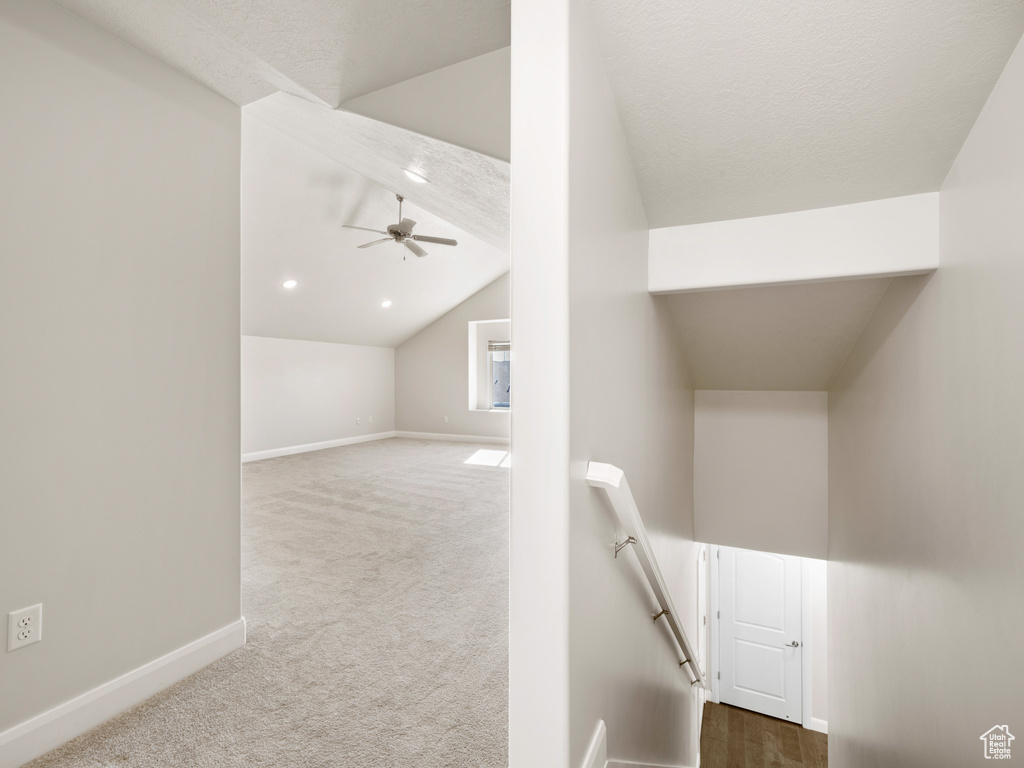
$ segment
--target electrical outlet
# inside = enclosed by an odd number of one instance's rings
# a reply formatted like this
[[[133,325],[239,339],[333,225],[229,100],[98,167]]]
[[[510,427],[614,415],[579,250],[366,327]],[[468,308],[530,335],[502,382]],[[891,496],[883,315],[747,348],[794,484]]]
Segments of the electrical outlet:
[[[449,420],[447,415],[443,417],[444,423],[448,423]]]
[[[8,653],[41,640],[42,630],[41,624],[42,610],[42,604],[37,604],[8,614]]]
[[[368,418],[368,423],[373,423],[373,418],[371,414]]]
[[[361,418],[359,417],[357,417],[355,421],[356,425],[360,425],[361,423]]]

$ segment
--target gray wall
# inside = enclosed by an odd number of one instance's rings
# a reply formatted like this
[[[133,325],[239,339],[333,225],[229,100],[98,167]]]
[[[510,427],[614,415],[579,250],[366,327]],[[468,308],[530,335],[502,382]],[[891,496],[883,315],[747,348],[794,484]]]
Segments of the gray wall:
[[[1008,724],[1021,745],[1024,734],[1024,667],[1020,639],[1024,634],[1024,470],[1024,411],[1021,394],[1024,389],[1024,173],[1024,48],[1018,46],[965,144],[941,191],[941,268],[932,278],[898,278],[893,282],[829,395],[830,518],[829,522],[830,764],[838,768],[983,765],[980,736],[994,725]]]
[[[695,399],[694,478],[694,522],[696,538],[704,542],[821,559],[827,557],[828,473],[828,396],[826,392],[698,390]]]
[[[649,587],[633,555],[611,558],[618,527],[602,492],[589,487],[578,475],[591,459],[623,468],[650,536],[682,622],[695,646],[697,639],[697,547],[693,542],[692,481],[693,399],[667,303],[647,293],[648,226],[623,132],[584,1],[573,0],[570,11],[569,249],[570,511],[570,597],[569,610],[570,766],[579,766],[598,718],[608,726],[608,757],[661,765],[692,765],[696,755],[697,694],[678,665],[679,653],[664,626],[652,627]]]
[[[392,431],[394,427],[394,350],[390,348],[247,336],[242,336],[241,364],[242,454],[246,454]]]
[[[692,539],[692,395],[666,304],[647,293],[648,229],[631,162],[584,0],[512,3],[512,133],[512,264],[513,382],[510,553],[510,765],[516,768],[562,768],[580,765],[598,720],[606,721],[608,756],[659,765],[694,765],[696,756],[698,699],[665,626],[652,626],[650,590],[631,553],[612,559],[612,545],[619,531],[604,494],[584,481],[588,460],[613,463],[625,469],[689,636],[696,642],[697,548]]]
[[[88,24],[36,0],[6,0],[0,7],[0,95],[5,115],[0,124],[0,436],[0,615],[42,601],[43,641],[12,653],[0,653],[0,731],[237,620],[240,614],[239,516],[239,108]]]
[[[508,438],[509,433],[509,414],[469,410],[469,321],[510,318],[510,276],[506,274],[460,304],[398,347],[395,352],[395,429],[402,431]]]

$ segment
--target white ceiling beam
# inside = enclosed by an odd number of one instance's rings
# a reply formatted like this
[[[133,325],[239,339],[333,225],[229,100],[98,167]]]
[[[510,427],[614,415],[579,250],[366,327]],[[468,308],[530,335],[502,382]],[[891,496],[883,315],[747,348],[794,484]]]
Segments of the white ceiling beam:
[[[931,273],[939,267],[939,205],[937,192],[791,213],[656,229],[650,232],[648,284],[650,293],[675,293],[765,285],[773,285]]]

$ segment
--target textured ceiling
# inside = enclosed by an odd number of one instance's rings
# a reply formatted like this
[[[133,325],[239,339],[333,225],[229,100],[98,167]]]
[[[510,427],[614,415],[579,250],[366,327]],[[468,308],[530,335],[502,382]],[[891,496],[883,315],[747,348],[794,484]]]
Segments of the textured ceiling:
[[[286,93],[278,93],[247,106],[243,112],[273,127],[390,190],[401,193],[414,203],[496,247],[507,251],[509,247],[509,164],[460,147],[342,110],[334,110]],[[420,184],[410,180],[403,171],[406,167],[429,179],[429,184]]]
[[[280,89],[337,107],[342,102],[425,73],[510,45],[510,0],[54,0],[59,4],[171,65],[242,105]]]
[[[457,247],[424,244],[430,255],[419,259],[400,246],[388,242],[362,251],[355,246],[378,238],[371,233],[341,228],[346,223],[380,229],[398,221],[395,194],[267,125],[247,111],[243,112],[242,241],[242,329],[245,334],[393,347],[509,270],[509,255],[407,201],[402,214],[417,221],[416,233],[457,238]],[[299,287],[288,291],[281,286],[286,279],[297,279]],[[380,307],[383,300],[394,301],[388,310]]]
[[[509,95],[510,0],[55,0],[60,5],[244,106],[243,201],[244,330],[249,334],[390,346],[400,342],[508,270],[509,206],[508,125],[503,136],[495,106]],[[436,246],[428,259],[401,261],[397,246],[385,244],[370,251],[354,251],[365,235],[340,230],[340,224],[358,216],[361,224],[378,227],[396,222],[395,192],[407,197],[407,215],[421,222],[420,233],[457,237],[461,245],[453,251]],[[299,289],[285,293],[279,286],[287,274],[300,281]],[[417,185],[403,173],[413,169],[431,182]],[[344,101],[374,118],[335,108]],[[395,304],[382,314],[379,294],[386,294]],[[392,108],[396,94],[406,112]]]
[[[808,209],[937,190],[1024,28],[1023,0],[900,0],[748,2],[653,0],[590,0],[592,15],[631,150],[645,208],[652,228]]]
[[[657,298],[669,306],[676,325],[695,389],[826,391],[890,283],[890,278],[725,290],[670,295]]]

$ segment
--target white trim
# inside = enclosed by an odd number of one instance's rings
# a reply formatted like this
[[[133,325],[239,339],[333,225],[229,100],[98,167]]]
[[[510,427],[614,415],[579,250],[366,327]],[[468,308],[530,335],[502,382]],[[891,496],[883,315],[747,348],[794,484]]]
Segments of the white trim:
[[[812,704],[811,699],[812,681],[811,677],[812,669],[811,627],[810,572],[810,566],[805,557],[801,559],[801,643],[802,709],[801,718],[802,724],[808,725],[811,719]]]
[[[605,768],[607,763],[606,746],[606,727],[603,720],[599,720],[597,724],[586,754],[582,764],[582,768]]]
[[[710,546],[706,543],[698,543],[698,570],[697,583],[698,587],[696,624],[698,628],[699,637],[698,642],[698,656],[702,648],[703,653],[698,662],[706,673],[710,674],[710,633],[712,620],[710,602],[710,581],[711,559]],[[699,754],[700,736],[703,728],[704,706],[710,695],[710,685],[698,688],[697,707],[697,764],[699,768]],[[700,610],[702,601],[704,610],[702,615]],[[700,586],[704,587],[702,596]]]
[[[148,663],[0,733],[0,768],[17,768],[145,700],[243,646],[245,642],[245,619],[241,618],[231,624]]]
[[[711,624],[711,637],[709,651],[711,658],[710,668],[711,678],[711,686],[708,698],[712,703],[720,703],[720,606],[719,583],[719,566],[720,560],[719,545],[709,545],[709,557],[714,558],[709,569],[710,594],[709,617]]]
[[[416,432],[406,431],[397,431],[391,436],[402,438],[428,440],[446,441],[505,445],[509,445],[509,439],[501,437],[491,437],[457,434],[435,433]]]
[[[939,195],[935,191],[921,194],[787,213],[654,229],[649,234],[648,283],[650,293],[668,293],[770,284],[775,285],[928,273],[939,268]]]
[[[808,717],[805,721],[803,725],[805,728],[826,734],[828,733],[828,721],[812,717]]]
[[[603,720],[598,720],[596,727],[582,763],[581,768],[683,768],[679,766],[670,766],[666,765],[607,759],[607,733],[605,724]],[[699,767],[699,754],[697,764]]]
[[[242,454],[241,459],[242,463],[314,451],[395,437],[397,433],[393,431],[351,437],[313,443],[246,453]]]

